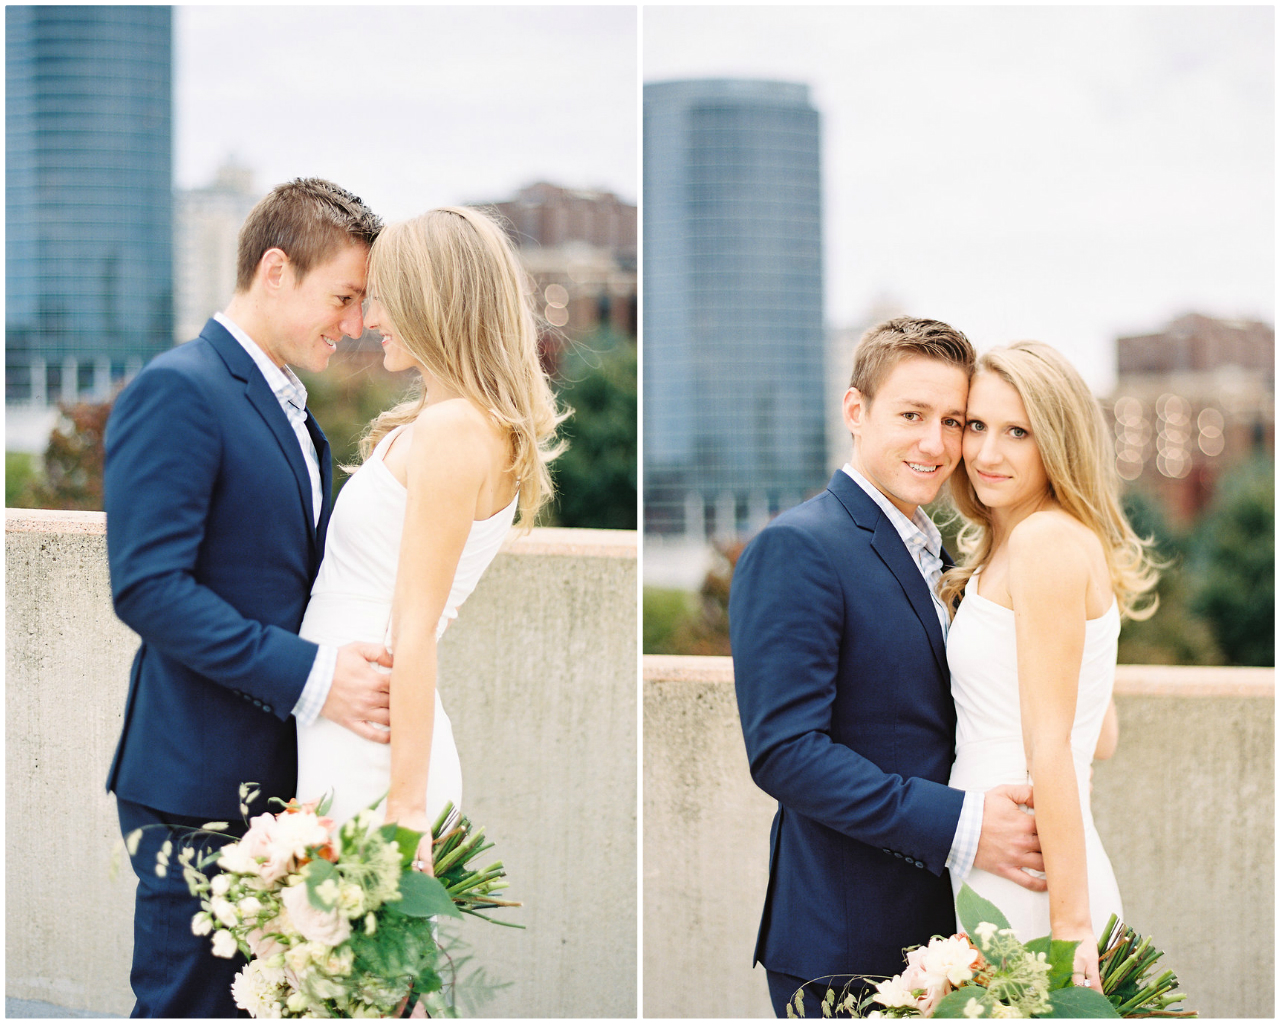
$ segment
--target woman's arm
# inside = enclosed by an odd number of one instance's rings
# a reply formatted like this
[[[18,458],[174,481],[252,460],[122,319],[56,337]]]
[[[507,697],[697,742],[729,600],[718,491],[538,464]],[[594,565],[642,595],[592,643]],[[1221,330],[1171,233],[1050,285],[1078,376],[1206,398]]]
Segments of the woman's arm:
[[[429,828],[425,804],[434,717],[437,662],[435,633],[472,523],[490,462],[476,415],[461,399],[426,408],[414,425],[409,454],[406,511],[397,571],[392,629],[395,662],[391,679],[391,777],[386,819],[423,832]]]
[[[1088,564],[1071,527],[1054,514],[1033,514],[1017,526],[1010,536],[1010,588],[1015,616],[1021,719],[1024,744],[1034,787],[1036,821],[1047,875],[1052,938],[1077,941],[1075,972],[1085,975],[1085,982],[1099,991],[1096,943],[1090,913],[1083,819],[1071,743],[1085,635]]]

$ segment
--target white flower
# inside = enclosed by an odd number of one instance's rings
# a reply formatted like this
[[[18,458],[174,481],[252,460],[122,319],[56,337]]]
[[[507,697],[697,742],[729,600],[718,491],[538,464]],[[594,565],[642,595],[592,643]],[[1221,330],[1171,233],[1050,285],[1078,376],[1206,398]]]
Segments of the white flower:
[[[223,848],[217,861],[217,865],[228,872],[240,875],[256,875],[261,865],[243,841],[239,843],[229,844]]]
[[[243,919],[247,921],[256,917],[263,910],[263,905],[257,897],[251,896],[246,896],[239,901],[236,906]]]
[[[350,921],[337,910],[319,910],[311,905],[304,882],[281,890],[281,899],[293,925],[307,940],[329,946],[336,946],[347,940],[351,933]]]
[[[964,938],[955,936],[948,938],[934,937],[924,949],[920,961],[929,985],[936,985],[946,982],[953,986],[958,986],[972,979],[974,975],[973,969],[980,955]]]
[[[978,999],[972,997],[966,1002],[963,1012],[966,1018],[978,1018],[982,1016],[983,1012],[983,1008]]]
[[[329,831],[315,814],[307,811],[293,813],[283,813],[274,819],[274,824],[266,833],[266,861],[261,872],[264,878],[272,879],[281,877],[296,869],[296,860],[305,855],[307,847],[323,845],[329,841]]]
[[[212,952],[215,956],[226,959],[233,958],[238,950],[238,946],[235,939],[229,931],[220,929],[213,933],[212,946]]]
[[[234,927],[240,924],[240,917],[234,905],[220,896],[216,896],[210,901],[209,910],[220,923],[228,927]]]
[[[901,975],[876,984],[876,994],[873,999],[887,1007],[895,1007],[916,1008],[916,998],[910,989],[905,986]]]
[[[216,876],[211,880],[210,887],[211,893],[215,896],[225,896],[231,887],[232,883],[232,878],[228,875],[224,873]]]
[[[212,919],[209,913],[202,911],[193,916],[192,921],[192,931],[194,935],[199,936],[209,935],[212,930]]]
[[[337,907],[348,917],[354,918],[361,915],[365,910],[363,889],[358,885],[351,882],[343,882],[339,889],[337,897]]]
[[[1023,1014],[1016,1005],[1006,1005],[997,1001],[992,1009],[991,1016],[994,1018],[1023,1018]]]
[[[253,960],[235,976],[232,986],[232,994],[238,1007],[248,1011],[254,1018],[280,1018],[283,1014],[282,998],[284,994],[282,990],[284,979],[283,971],[267,967],[259,960]]]
[[[990,922],[981,922],[975,929],[975,933],[980,939],[984,947],[988,946],[998,930],[998,926]]]

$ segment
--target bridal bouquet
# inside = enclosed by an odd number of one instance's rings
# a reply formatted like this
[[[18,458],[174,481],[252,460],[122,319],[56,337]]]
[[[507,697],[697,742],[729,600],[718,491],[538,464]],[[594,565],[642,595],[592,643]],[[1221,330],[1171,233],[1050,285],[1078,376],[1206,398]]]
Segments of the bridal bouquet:
[[[1070,983],[1076,943],[1045,938],[1019,943],[1002,912],[964,884],[957,899],[957,912],[965,932],[948,938],[936,936],[926,945],[906,951],[907,970],[856,995],[851,982],[839,995],[829,987],[820,1007],[824,1017],[846,1014],[851,1017],[1029,1018],[1034,1017],[1084,1018],[1093,1017],[1196,1017],[1196,1013],[1169,1009],[1185,997],[1176,990],[1177,978],[1171,970],[1151,978],[1152,966],[1163,953],[1112,916],[1099,943],[1099,964],[1103,994]],[[804,988],[795,993],[787,1008],[788,1017],[804,1017]]]
[[[383,1017],[397,1015],[409,1000],[422,1000],[432,1016],[452,1016],[439,971],[441,952],[431,917],[470,914],[490,920],[482,911],[520,905],[492,895],[506,886],[500,861],[478,871],[468,865],[472,858],[491,846],[469,820],[448,806],[432,828],[434,878],[410,868],[422,834],[393,825],[378,826],[379,815],[371,807],[336,830],[326,815],[328,800],[316,806],[291,801],[279,813],[254,816],[245,837],[197,861],[192,847],[183,848],[177,859],[192,894],[200,897],[202,910],[192,918],[193,933],[211,936],[214,955],[231,958],[239,951],[251,959],[232,984],[235,1003],[255,1017]],[[173,850],[162,848],[156,870],[164,869]],[[222,871],[209,878],[203,871],[215,862]],[[242,808],[253,796],[242,786]],[[225,829],[225,823],[212,823],[206,831]]]

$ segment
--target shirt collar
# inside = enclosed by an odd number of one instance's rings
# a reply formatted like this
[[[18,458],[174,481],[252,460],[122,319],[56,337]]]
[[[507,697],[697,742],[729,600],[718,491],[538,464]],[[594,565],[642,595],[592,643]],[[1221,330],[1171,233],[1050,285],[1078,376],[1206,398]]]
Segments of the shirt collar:
[[[853,467],[849,462],[842,467],[844,472],[867,493],[888,517],[905,539],[912,532],[918,532],[923,535],[924,544],[927,550],[936,557],[941,558],[942,540],[940,532],[937,527],[924,511],[918,506],[913,516],[909,518],[888,499],[884,494]]]
[[[250,355],[274,393],[278,396],[283,392],[288,400],[297,400],[299,409],[305,408],[307,397],[306,388],[287,364],[282,368],[275,365],[265,352],[243,329],[224,313],[219,311],[215,313],[214,317]]]

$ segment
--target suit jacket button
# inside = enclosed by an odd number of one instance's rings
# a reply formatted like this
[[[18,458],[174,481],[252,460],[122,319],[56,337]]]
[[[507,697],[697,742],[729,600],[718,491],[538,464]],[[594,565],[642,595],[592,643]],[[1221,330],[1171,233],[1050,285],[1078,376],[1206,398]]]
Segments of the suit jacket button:
[[[904,856],[901,852],[895,851],[894,856],[899,859],[903,859],[903,855]]]
[[[271,706],[263,703],[262,708],[265,712],[271,713],[273,710]]]

